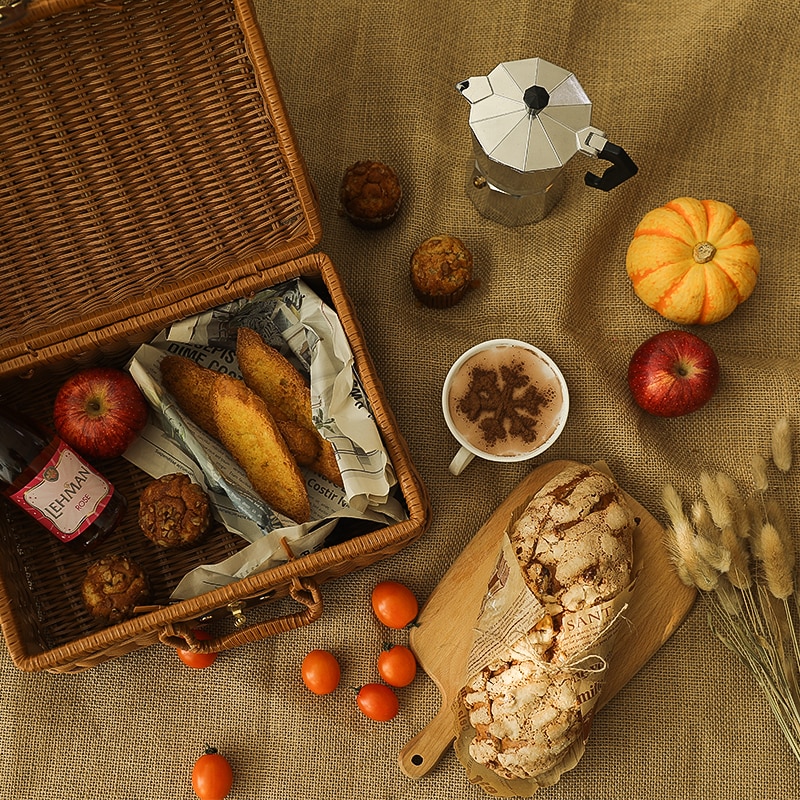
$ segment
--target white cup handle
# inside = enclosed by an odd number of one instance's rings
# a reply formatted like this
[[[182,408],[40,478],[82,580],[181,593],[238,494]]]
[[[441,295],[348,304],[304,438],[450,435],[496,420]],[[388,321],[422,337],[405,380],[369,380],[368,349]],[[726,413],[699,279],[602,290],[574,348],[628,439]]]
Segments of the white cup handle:
[[[461,474],[464,470],[472,461],[475,457],[475,454],[466,448],[462,446],[452,460],[449,466],[449,470],[452,474],[457,476]]]

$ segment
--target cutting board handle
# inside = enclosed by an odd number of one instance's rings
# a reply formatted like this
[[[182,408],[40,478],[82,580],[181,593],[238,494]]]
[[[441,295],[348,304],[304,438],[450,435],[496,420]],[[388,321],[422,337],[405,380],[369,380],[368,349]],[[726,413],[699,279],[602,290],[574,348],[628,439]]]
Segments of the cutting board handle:
[[[409,777],[413,779],[421,778],[430,772],[440,760],[444,753],[455,737],[454,726],[455,722],[451,708],[444,704],[430,723],[413,738],[408,743],[399,754],[398,761],[401,770]]]

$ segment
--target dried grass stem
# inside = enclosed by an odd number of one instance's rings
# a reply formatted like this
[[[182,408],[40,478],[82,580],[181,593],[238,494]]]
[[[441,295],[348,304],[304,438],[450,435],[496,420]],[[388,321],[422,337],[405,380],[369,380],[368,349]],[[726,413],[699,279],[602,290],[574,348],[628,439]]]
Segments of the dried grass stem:
[[[794,578],[796,559],[793,532],[782,503],[770,496],[769,465],[764,457],[756,453],[749,463],[754,491],[745,498],[732,478],[724,472],[701,472],[699,479],[701,497],[687,506],[672,484],[663,486],[662,503],[670,520],[666,542],[680,580],[700,590],[707,606],[711,630],[750,669],[795,756],[800,762],[800,635],[798,631],[800,604]],[[791,427],[787,416],[777,420],[772,433],[772,459],[779,472],[787,473],[792,465]]]

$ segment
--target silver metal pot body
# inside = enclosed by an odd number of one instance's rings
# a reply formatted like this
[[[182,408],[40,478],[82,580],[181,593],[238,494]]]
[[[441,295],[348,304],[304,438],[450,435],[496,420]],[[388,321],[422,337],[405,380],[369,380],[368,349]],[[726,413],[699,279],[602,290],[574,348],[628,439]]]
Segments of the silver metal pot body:
[[[479,143],[475,142],[475,158],[468,163],[465,188],[467,195],[482,216],[510,227],[525,225],[539,221],[549,214],[562,195],[564,187],[564,175],[562,168],[537,172],[535,181],[531,181],[529,176],[492,161],[480,148]]]

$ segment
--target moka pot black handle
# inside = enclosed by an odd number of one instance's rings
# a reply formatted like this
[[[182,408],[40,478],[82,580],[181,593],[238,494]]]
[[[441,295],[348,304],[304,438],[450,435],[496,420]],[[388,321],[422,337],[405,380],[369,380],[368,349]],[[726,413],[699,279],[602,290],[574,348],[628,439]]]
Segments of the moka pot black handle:
[[[606,169],[602,175],[598,176],[590,172],[585,173],[585,185],[605,191],[609,191],[635,175],[638,171],[638,167],[623,148],[607,141],[599,153],[598,158],[611,162],[611,166]]]

